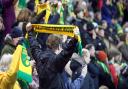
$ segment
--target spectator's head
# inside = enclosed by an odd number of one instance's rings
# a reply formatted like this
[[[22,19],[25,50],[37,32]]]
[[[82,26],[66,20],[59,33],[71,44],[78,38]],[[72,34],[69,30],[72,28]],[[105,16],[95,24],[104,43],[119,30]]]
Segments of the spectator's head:
[[[103,29],[107,29],[108,27],[107,21],[103,20],[102,23],[102,25]]]
[[[111,0],[106,0],[106,4],[109,5],[111,4]]]
[[[82,49],[83,57],[87,65],[88,64],[90,63],[90,55],[89,50],[85,49]]]
[[[124,29],[124,33],[128,33],[128,27],[125,27]]]
[[[103,27],[99,27],[98,35],[102,37],[105,37],[105,32]]]
[[[92,44],[88,44],[86,47],[86,49],[88,49],[90,53],[91,58],[92,57],[95,57],[95,46]]]
[[[76,6],[75,7],[75,13],[77,16],[77,17],[82,19],[84,16],[87,16],[88,9],[87,4],[85,1],[81,0],[79,0]]]
[[[83,0],[80,0],[79,3],[78,8],[84,9],[87,8],[87,2]]]
[[[93,34],[94,29],[95,29],[94,25],[90,22],[88,23],[87,24],[87,31],[91,34]]]
[[[21,29],[18,27],[14,27],[11,33],[10,34],[10,35],[12,39],[12,43],[15,47],[16,46],[21,38],[23,38],[23,34]]]
[[[128,33],[128,22],[127,22],[123,25],[124,31],[124,33]]]
[[[100,61],[105,62],[107,61],[107,54],[103,51],[97,51],[96,54],[96,56]]]
[[[120,40],[127,43],[128,41],[128,33],[124,33],[126,34],[122,34],[120,37]]]
[[[84,59],[77,54],[75,54],[77,53],[73,54],[71,59],[72,59],[70,64],[70,68],[72,72],[72,79],[73,81],[80,76],[82,68],[83,62],[84,64]]]
[[[97,11],[95,14],[95,19],[99,20],[99,22],[102,18],[101,11]]]
[[[93,22],[94,18],[94,12],[90,10],[88,13],[89,14],[88,19],[88,21]]]
[[[97,34],[99,31],[98,24],[95,22],[91,23],[94,25],[94,29]]]
[[[106,86],[102,85],[102,87],[101,85],[99,89],[110,89]]]
[[[5,54],[1,57],[0,64],[0,72],[6,72],[8,70],[12,59],[12,55],[10,54]]]
[[[120,63],[122,59],[122,54],[118,51],[114,50],[110,50],[108,53],[108,57],[109,61],[114,61],[116,63]]]
[[[82,65],[86,64],[85,63],[85,59],[84,61],[83,55],[82,57],[77,54],[78,53],[73,53],[72,57],[71,58],[71,59],[76,61]]]
[[[30,10],[26,8],[26,9],[21,10],[18,15],[17,20],[17,21],[22,22],[27,22],[31,20],[32,14]]]
[[[35,5],[33,1],[31,0],[27,3],[27,8],[32,11],[34,11],[34,5]]]
[[[116,24],[117,23],[117,19],[119,19],[115,16],[113,16],[112,19],[112,24]]]
[[[84,15],[84,14],[83,10],[79,10],[81,11],[78,11],[77,16],[78,18],[83,19]]]
[[[47,38],[46,44],[48,47],[49,48],[53,50],[53,51],[57,51],[55,50],[59,49],[59,47],[62,42],[62,37],[59,35],[51,34],[50,36],[49,34],[48,40]]]
[[[4,26],[2,17],[0,17],[0,30],[4,30]]]

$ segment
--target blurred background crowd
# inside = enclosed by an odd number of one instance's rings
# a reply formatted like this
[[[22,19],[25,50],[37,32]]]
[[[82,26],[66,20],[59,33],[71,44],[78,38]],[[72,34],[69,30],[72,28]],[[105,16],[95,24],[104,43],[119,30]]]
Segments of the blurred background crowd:
[[[63,79],[66,86],[66,88],[46,88],[49,89],[128,89],[128,0],[60,0],[62,1],[56,0],[37,0],[37,2],[41,4],[44,3],[50,3],[51,13],[48,24],[69,25],[75,25],[79,27],[82,42],[83,52],[85,57],[80,57],[78,54],[74,53],[73,54],[70,61],[67,64],[65,69],[66,73],[65,77],[68,76],[68,84],[66,78]],[[31,63],[33,67],[33,82],[27,85],[27,88],[22,85],[15,79],[14,75],[8,77],[5,81],[7,83],[1,83],[5,79],[2,79],[2,73],[10,69],[10,63],[13,62],[12,55],[16,49],[17,45],[20,39],[24,37],[26,32],[28,22],[39,24],[43,24],[44,22],[46,11],[41,12],[40,14],[36,14],[37,10],[36,5],[36,0],[0,0],[0,50],[1,56],[0,65],[0,89],[47,89],[45,88],[41,88],[41,84],[46,82],[39,79],[46,75],[42,75],[37,71],[40,67],[35,65],[39,65],[34,63],[32,55],[36,56],[28,50],[29,55],[32,59]],[[38,33],[37,40],[40,44],[42,50],[44,50],[48,47],[53,48],[50,46],[56,46],[57,44],[61,44],[65,42],[70,37],[63,36],[59,37],[55,35],[49,37],[50,34]],[[6,85],[11,88],[1,88],[1,84]],[[53,83],[51,84],[55,85],[58,83]],[[8,78],[12,76],[14,78]],[[60,52],[58,50],[57,54]],[[12,71],[16,74],[16,72]],[[70,79],[70,85],[69,83]]]

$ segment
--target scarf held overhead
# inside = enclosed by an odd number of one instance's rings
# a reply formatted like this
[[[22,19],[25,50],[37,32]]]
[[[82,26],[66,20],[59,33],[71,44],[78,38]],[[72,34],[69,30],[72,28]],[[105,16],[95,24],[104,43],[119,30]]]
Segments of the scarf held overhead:
[[[35,32],[42,33],[46,33],[57,34],[66,35],[72,37],[76,36],[75,35],[73,30],[76,28],[77,28],[77,26],[71,25],[59,25],[45,24],[32,24],[32,28],[33,27]],[[82,56],[82,50],[81,39],[80,34],[77,35],[78,41],[78,48],[77,46],[79,53],[79,55]]]

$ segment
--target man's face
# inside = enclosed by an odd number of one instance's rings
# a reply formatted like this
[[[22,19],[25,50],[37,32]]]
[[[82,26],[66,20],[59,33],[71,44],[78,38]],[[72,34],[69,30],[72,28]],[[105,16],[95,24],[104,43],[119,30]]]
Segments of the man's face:
[[[102,19],[101,12],[97,12],[96,16],[98,20],[101,20]]]
[[[84,16],[84,12],[83,11],[79,11],[81,12],[77,13],[77,15],[79,18],[83,18]]]
[[[107,22],[103,22],[102,27],[103,25],[104,29],[108,29],[106,28],[108,27]]]
[[[102,29],[100,30],[99,31],[99,35],[102,37],[104,37],[104,30]]]
[[[22,40],[22,37],[16,37],[18,38],[13,38],[13,44],[15,47],[18,43],[21,38]]]

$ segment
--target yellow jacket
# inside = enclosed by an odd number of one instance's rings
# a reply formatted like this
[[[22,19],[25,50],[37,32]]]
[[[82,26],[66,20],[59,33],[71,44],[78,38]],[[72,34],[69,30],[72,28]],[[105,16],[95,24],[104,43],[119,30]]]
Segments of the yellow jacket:
[[[16,80],[16,74],[19,68],[19,62],[21,54],[22,49],[23,48],[19,46],[21,45],[19,45],[14,53],[12,58],[12,62],[11,62],[9,70],[6,72],[1,72],[0,75],[0,89],[21,89],[17,81]]]

